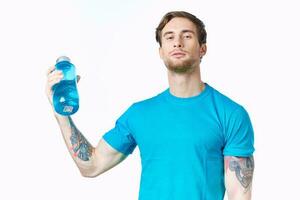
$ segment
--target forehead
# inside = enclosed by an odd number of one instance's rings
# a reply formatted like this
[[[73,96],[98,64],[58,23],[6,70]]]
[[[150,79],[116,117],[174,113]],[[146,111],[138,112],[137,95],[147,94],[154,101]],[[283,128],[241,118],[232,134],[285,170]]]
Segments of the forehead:
[[[164,26],[164,28],[162,30],[162,34],[169,31],[174,32],[181,32],[183,30],[190,30],[196,32],[196,27],[194,23],[188,19],[186,18],[180,17],[176,17],[172,19]]]

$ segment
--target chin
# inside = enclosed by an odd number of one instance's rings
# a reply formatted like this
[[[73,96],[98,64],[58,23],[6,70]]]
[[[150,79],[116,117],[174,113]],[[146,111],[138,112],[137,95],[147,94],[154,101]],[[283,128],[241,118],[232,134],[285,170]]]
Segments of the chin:
[[[173,61],[175,60],[169,60],[165,62],[165,64],[168,69],[169,70],[176,73],[181,73],[181,74],[190,72],[194,71],[194,67],[196,63],[195,64],[195,60],[191,59],[185,59],[183,60],[179,60]]]
[[[172,71],[173,72],[181,74],[188,73],[192,71],[193,71],[193,67],[191,65],[187,66],[177,65],[179,66],[167,66],[168,70]]]

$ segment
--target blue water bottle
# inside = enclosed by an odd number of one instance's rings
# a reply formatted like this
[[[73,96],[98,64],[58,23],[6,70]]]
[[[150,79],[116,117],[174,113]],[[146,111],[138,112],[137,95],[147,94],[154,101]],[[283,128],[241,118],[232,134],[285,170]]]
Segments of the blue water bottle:
[[[53,105],[56,112],[62,115],[67,116],[74,114],[78,110],[79,106],[79,97],[77,89],[77,78],[76,74],[75,67],[71,62],[69,58],[65,56],[61,56],[56,60],[56,64],[55,66],[57,70],[61,70],[63,73],[63,79],[58,83],[53,86]]]

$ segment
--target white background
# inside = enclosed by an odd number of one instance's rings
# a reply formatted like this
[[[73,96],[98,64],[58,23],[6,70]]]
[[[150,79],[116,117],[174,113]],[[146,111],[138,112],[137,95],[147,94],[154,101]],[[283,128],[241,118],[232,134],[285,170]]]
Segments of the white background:
[[[278,1],[257,0],[245,1],[235,0],[219,1],[207,0],[161,1],[115,0],[107,1],[93,0],[89,1],[53,0],[49,1],[33,0],[22,1],[10,0],[0,0],[0,64],[1,70],[0,85],[1,89],[0,108],[1,123],[0,166],[0,199],[77,199],[86,198],[114,200],[121,198],[127,200],[137,199],[141,168],[138,148],[121,164],[97,178],[91,179],[81,177],[66,148],[46,97],[44,90],[46,78],[45,73],[48,67],[53,65],[58,56],[66,55],[71,58],[82,78],[79,83],[80,101],[80,110],[74,116],[74,121],[92,144],[96,145],[103,134],[114,126],[115,121],[132,103],[155,95],[168,87],[166,70],[158,54],[158,46],[154,38],[154,31],[162,16],[167,12],[173,10],[184,10],[194,14],[204,21],[208,34],[207,42],[208,52],[201,65],[202,79],[246,108],[249,113],[255,130],[256,164],[253,186],[253,199],[299,199],[299,133],[299,101],[299,70],[300,66],[299,57],[300,36],[299,17],[299,2],[290,0]]]

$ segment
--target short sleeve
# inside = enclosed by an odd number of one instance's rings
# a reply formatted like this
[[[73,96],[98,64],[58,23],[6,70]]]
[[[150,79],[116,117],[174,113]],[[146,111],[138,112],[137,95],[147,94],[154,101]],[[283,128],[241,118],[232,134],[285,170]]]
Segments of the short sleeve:
[[[120,152],[126,155],[127,155],[131,154],[134,150],[136,146],[136,143],[131,131],[129,122],[132,106],[131,106],[118,118],[115,124],[115,127],[110,130],[103,135],[103,139],[115,149]]]
[[[229,119],[226,125],[225,134],[225,146],[223,152],[224,156],[236,156],[247,157],[252,155],[255,149],[254,148],[254,134],[252,125],[248,114],[246,110],[241,106],[240,105],[238,109],[237,109],[231,114]]]

